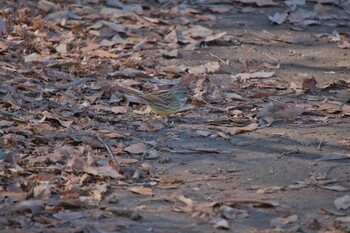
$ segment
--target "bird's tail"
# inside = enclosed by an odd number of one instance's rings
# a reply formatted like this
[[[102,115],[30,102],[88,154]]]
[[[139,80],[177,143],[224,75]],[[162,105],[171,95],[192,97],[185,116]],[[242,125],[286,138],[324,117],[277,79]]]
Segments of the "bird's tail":
[[[116,89],[116,90],[124,94],[130,95],[138,98],[142,101],[146,102],[147,103],[149,101],[147,97],[141,92],[139,92],[135,90],[129,89],[128,87],[124,87],[118,84],[117,83],[115,87]]]

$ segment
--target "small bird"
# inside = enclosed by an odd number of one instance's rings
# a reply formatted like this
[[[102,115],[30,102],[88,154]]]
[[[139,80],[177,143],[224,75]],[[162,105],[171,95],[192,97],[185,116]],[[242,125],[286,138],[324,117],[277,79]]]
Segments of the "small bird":
[[[120,86],[121,85],[116,85],[116,89],[121,92],[125,94],[133,96],[138,98],[145,104],[149,105],[152,110],[156,113],[160,115],[170,115],[178,112],[185,104],[188,98],[188,92],[187,88],[183,87],[177,87],[167,90],[162,91],[157,93],[148,93],[146,94]]]

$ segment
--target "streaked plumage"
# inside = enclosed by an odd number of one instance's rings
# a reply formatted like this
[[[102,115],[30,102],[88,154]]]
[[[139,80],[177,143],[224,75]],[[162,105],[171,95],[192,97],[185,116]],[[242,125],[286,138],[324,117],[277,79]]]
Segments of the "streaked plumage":
[[[140,99],[144,103],[150,106],[152,110],[156,113],[160,115],[168,115],[176,113],[184,106],[188,98],[188,90],[184,87],[177,87],[158,93],[152,94],[148,93],[146,94],[139,92],[126,88],[124,88],[118,85],[117,90],[125,94],[131,95],[136,97]]]

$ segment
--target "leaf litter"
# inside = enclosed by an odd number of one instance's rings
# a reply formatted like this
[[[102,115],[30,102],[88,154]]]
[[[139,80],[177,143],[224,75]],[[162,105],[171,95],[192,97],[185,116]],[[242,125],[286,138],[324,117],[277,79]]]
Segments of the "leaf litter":
[[[340,30],[306,37],[294,33],[318,26],[347,26],[349,5],[341,1],[319,1],[315,4],[304,1],[288,1],[281,3],[271,0],[182,2],[160,1],[155,6],[148,2],[130,3],[123,1],[92,1],[76,4],[71,1],[56,1],[43,0],[36,1],[1,2],[0,32],[1,36],[0,49],[0,107],[0,168],[1,172],[0,209],[11,209],[8,213],[0,212],[1,230],[21,228],[42,231],[47,227],[66,230],[114,232],[129,228],[132,221],[140,221],[141,216],[130,202],[122,203],[130,209],[123,209],[113,206],[105,209],[105,202],[117,203],[123,192],[140,194],[137,198],[151,197],[155,200],[162,200],[161,186],[168,182],[176,188],[200,182],[215,190],[209,182],[225,181],[227,176],[221,176],[190,180],[180,176],[173,180],[164,178],[172,165],[162,173],[144,160],[168,163],[163,155],[178,157],[182,154],[218,155],[233,154],[231,150],[204,144],[192,145],[182,138],[188,133],[204,142],[208,139],[232,144],[233,136],[239,134],[243,137],[272,124],[276,120],[284,120],[283,125],[297,124],[301,121],[317,121],[315,114],[322,114],[335,121],[350,117],[349,97],[339,98],[331,93],[348,92],[350,81],[341,78],[327,82],[315,75],[309,77],[297,74],[293,77],[284,77],[285,63],[266,53],[258,65],[255,60],[232,59],[232,55],[212,51],[222,46],[241,50],[242,54],[252,52],[252,45],[301,45],[311,38],[324,41],[345,51],[349,48],[349,34]],[[278,213],[280,206],[273,195],[314,184],[310,181],[302,181],[295,185],[274,185],[250,186],[260,198],[229,198],[204,201],[194,195],[177,192],[162,198],[178,204],[172,207],[172,211],[190,213],[195,219],[202,219],[220,229],[232,229],[231,221],[237,218],[249,218],[257,208],[271,208]],[[167,89],[175,85],[187,85],[192,90],[186,108],[175,116],[160,120],[152,113],[143,110],[141,101],[124,95],[115,90],[116,81],[146,93]],[[275,33],[265,30],[251,34],[238,30],[231,32],[215,25],[225,16],[238,12],[248,13],[273,7],[264,17],[275,27],[286,25],[292,32]],[[298,214],[282,214],[269,222],[274,229],[284,229],[301,220]],[[321,155],[316,163],[349,159],[349,153],[336,152]],[[317,183],[318,187],[337,192],[347,192],[348,188],[339,184]],[[349,209],[348,196],[334,199],[335,208],[342,210]],[[202,60],[186,61],[188,52],[202,56]],[[302,59],[303,53],[290,51],[290,56]],[[349,64],[345,61],[337,63],[337,67],[346,68]],[[348,223],[348,217],[338,217],[339,222]],[[346,147],[349,143],[344,139],[337,144]],[[244,23],[231,20],[231,23],[246,27]],[[340,7],[344,10],[334,15],[335,7]],[[231,66],[241,66],[233,71]],[[295,95],[294,102],[288,96]],[[112,197],[111,192],[121,194]],[[178,140],[182,146],[175,146]]]

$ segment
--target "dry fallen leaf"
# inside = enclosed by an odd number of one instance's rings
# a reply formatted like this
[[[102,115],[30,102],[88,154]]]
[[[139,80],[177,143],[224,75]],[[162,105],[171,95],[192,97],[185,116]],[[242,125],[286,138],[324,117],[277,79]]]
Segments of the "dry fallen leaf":
[[[142,154],[147,152],[147,146],[143,143],[140,142],[140,143],[133,144],[125,148],[124,151],[125,151],[132,154]]]
[[[203,65],[201,65],[194,67],[183,67],[184,69],[188,69],[188,72],[191,74],[196,75],[203,74],[208,73],[206,74],[217,73],[220,69],[220,63],[215,61],[216,62],[209,62]]]
[[[276,226],[282,226],[286,225],[290,223],[296,222],[298,219],[298,215],[289,215],[291,216],[280,217],[276,218],[270,221],[271,225]]]
[[[114,167],[110,166],[95,167],[89,166],[84,169],[84,172],[95,176],[106,177],[110,177],[116,179],[120,179],[124,178],[120,173],[116,171]]]
[[[215,217],[211,219],[211,223],[213,224],[215,228],[220,229],[227,229],[225,230],[229,229],[229,224],[227,220],[221,217]]]
[[[342,197],[340,197],[334,200],[334,204],[337,209],[341,210],[345,210],[349,208],[350,206],[350,195],[349,194]]]
[[[34,196],[36,199],[45,200],[49,199],[51,196],[51,190],[53,186],[48,182],[43,182],[43,183],[35,187],[33,191]]]
[[[139,187],[134,187],[126,189],[131,192],[136,193],[142,195],[153,195],[155,194],[153,190],[149,188]]]
[[[258,78],[267,78],[272,77],[275,73],[276,72],[272,72],[260,71],[261,72],[249,73],[240,73],[236,75],[232,75],[231,78],[235,80],[240,80],[238,79],[246,80]]]
[[[270,21],[279,25],[283,23],[287,19],[288,15],[288,13],[284,12],[285,13],[280,13],[276,12],[273,16],[269,16]]]

